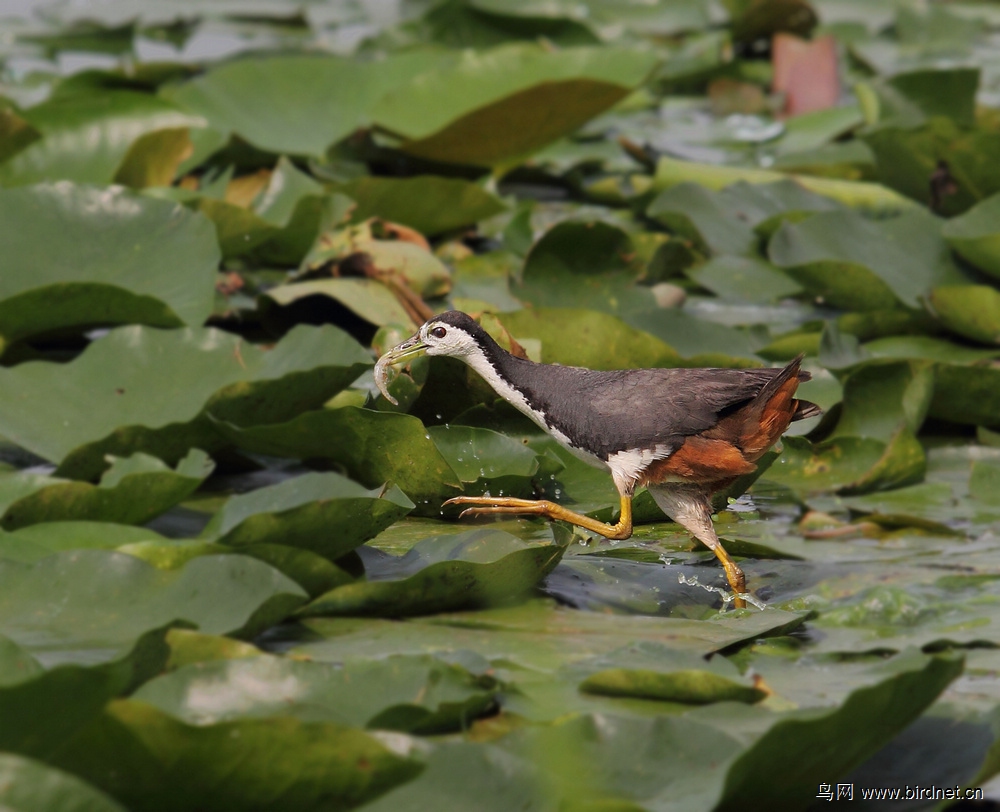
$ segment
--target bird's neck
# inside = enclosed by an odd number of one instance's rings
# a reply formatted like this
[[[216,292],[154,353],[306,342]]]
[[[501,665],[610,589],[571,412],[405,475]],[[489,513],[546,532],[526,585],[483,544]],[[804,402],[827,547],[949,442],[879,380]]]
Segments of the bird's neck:
[[[477,344],[476,349],[464,358],[465,362],[485,380],[497,394],[544,428],[544,421],[536,410],[532,408],[525,395],[529,393],[524,389],[525,372],[537,366],[534,362],[514,356],[502,348],[488,335]]]

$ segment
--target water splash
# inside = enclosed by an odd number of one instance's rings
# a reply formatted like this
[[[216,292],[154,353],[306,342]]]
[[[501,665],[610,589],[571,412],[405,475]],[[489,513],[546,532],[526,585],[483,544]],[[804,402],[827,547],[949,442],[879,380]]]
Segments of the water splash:
[[[738,597],[742,598],[748,603],[761,610],[766,609],[766,604],[748,593],[740,593],[737,595],[719,587],[710,586],[701,583],[695,575],[689,579],[682,573],[678,573],[678,580],[680,584],[685,585],[697,586],[709,592],[714,592],[719,594],[722,598],[724,607],[733,601]]]

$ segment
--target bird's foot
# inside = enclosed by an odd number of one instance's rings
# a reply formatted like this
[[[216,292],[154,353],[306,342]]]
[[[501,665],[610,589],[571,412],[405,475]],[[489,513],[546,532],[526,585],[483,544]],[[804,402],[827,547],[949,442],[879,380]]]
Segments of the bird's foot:
[[[445,501],[444,506],[454,505],[467,506],[460,515],[460,519],[472,516],[499,514],[530,515],[540,516],[570,523],[611,539],[625,539],[631,536],[632,531],[631,512],[631,498],[622,497],[621,516],[617,524],[611,525],[575,512],[555,503],[545,500],[532,500],[513,497],[489,497],[459,496]]]

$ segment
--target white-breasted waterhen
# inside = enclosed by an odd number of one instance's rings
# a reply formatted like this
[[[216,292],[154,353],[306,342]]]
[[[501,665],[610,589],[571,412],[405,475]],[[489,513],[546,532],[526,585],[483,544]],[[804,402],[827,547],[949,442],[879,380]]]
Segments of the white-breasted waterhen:
[[[738,607],[745,606],[745,576],[719,543],[711,518],[710,496],[756,468],[756,462],[778,439],[792,421],[820,414],[818,406],[794,397],[798,384],[810,376],[800,370],[801,356],[781,369],[635,369],[603,371],[533,362],[507,353],[467,314],[453,310],[431,318],[410,338],[384,354],[376,365],[375,380],[386,399],[395,402],[385,388],[388,367],[424,354],[456,357],[470,366],[502,397],[582,459],[610,472],[620,496],[620,518],[616,524],[606,524],[549,501],[502,497],[455,497],[444,504],[469,506],[461,516],[485,514],[531,514],[564,521],[612,539],[626,539],[632,534],[632,499],[637,487],[646,486],[660,509],[710,549],[722,563]]]

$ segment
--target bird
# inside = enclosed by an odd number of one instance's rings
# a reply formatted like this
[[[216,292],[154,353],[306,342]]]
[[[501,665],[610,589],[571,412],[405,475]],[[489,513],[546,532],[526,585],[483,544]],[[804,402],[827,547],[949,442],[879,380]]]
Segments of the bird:
[[[389,368],[422,355],[456,357],[474,370],[503,398],[581,459],[609,472],[620,497],[620,516],[614,524],[602,522],[551,501],[491,496],[458,496],[443,503],[465,507],[460,517],[490,514],[532,515],[570,523],[610,539],[626,539],[633,533],[632,500],[638,488],[645,486],[662,511],[707,547],[721,563],[733,594],[733,606],[743,609],[747,595],[745,575],[721,545],[712,522],[711,496],[757,468],[756,463],[793,422],[822,414],[817,405],[794,397],[799,383],[811,377],[801,369],[801,354],[782,368],[663,368],[599,371],[579,367],[539,363],[507,353],[468,313],[449,311],[429,318],[413,336],[383,354],[375,366],[375,384],[386,399],[395,404],[387,388]]]

